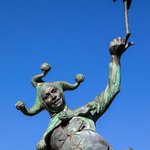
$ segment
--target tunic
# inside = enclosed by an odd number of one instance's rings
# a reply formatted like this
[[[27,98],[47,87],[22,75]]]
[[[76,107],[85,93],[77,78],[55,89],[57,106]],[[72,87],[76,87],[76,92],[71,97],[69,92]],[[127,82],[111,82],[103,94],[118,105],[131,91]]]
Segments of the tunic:
[[[90,119],[86,119],[88,118],[77,116],[79,117],[73,117],[70,121],[59,125],[52,133],[50,139],[51,150],[112,150],[111,146],[104,140],[102,136],[95,132],[95,122]]]

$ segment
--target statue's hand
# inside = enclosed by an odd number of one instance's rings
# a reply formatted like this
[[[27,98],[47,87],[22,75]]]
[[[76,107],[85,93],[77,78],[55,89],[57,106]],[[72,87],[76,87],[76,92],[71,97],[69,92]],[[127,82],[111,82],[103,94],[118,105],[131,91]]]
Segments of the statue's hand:
[[[120,56],[122,55],[124,51],[132,45],[133,45],[133,42],[131,42],[127,43],[128,39],[130,35],[128,33],[125,38],[125,39],[122,40],[121,37],[118,37],[114,39],[114,40],[110,42],[110,48],[109,46],[110,53],[111,55],[115,55]]]
[[[15,105],[18,110],[23,110],[25,108],[25,104],[21,101],[18,101]]]
[[[47,145],[44,139],[40,140],[36,146],[36,150],[46,150],[47,149]]]

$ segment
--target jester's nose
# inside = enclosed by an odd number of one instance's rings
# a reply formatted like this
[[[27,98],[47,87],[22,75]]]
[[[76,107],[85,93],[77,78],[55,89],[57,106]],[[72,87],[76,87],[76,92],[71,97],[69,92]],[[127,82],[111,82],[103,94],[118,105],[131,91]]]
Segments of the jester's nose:
[[[53,95],[51,95],[52,100],[56,100],[57,96]]]

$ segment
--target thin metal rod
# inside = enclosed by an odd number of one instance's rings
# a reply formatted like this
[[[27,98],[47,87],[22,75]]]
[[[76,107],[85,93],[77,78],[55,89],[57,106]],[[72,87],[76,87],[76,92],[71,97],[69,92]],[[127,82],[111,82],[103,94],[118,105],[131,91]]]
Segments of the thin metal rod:
[[[127,35],[130,34],[129,27],[128,12],[128,9],[127,0],[124,0],[124,7],[125,21],[126,33]]]

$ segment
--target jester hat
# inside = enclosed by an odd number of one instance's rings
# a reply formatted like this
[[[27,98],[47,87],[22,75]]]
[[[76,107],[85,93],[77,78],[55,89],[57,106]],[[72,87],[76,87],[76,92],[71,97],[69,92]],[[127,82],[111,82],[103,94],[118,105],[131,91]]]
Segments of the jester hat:
[[[81,74],[77,74],[75,78],[75,81],[77,81],[73,84],[71,84],[67,82],[63,81],[49,82],[45,82],[42,78],[46,76],[46,75],[51,69],[51,68],[50,64],[46,63],[44,63],[41,65],[41,69],[42,73],[34,76],[33,75],[32,80],[31,82],[34,88],[36,88],[37,92],[36,99],[34,106],[34,107],[38,108],[42,107],[42,103],[41,94],[43,90],[49,86],[53,85],[54,86],[58,88],[62,93],[65,91],[69,90],[73,90],[77,88],[80,84],[80,83],[84,81],[84,76]]]

